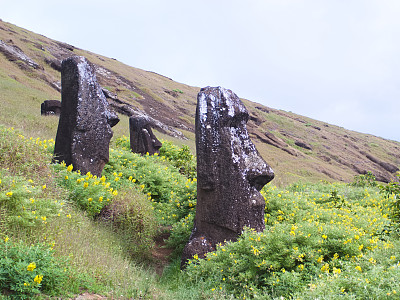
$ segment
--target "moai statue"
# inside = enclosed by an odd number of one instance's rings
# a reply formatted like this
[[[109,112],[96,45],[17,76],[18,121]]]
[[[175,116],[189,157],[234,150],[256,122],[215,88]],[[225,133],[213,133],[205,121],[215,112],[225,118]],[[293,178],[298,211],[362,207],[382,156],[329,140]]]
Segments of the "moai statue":
[[[215,246],[226,241],[235,241],[246,226],[261,232],[265,229],[264,214],[265,200],[259,192],[263,186],[272,180],[274,176],[273,170],[261,157],[249,137],[246,126],[249,116],[248,112],[239,98],[232,91],[219,87],[205,87],[199,93],[197,99],[196,122],[195,126],[197,159],[197,204],[194,225],[191,236],[183,251],[181,262],[182,268],[196,253],[200,259],[208,252],[215,250]]]
[[[41,105],[41,115],[46,115],[44,116],[53,115],[59,116],[61,112],[61,101],[57,100],[45,100]]]
[[[144,117],[131,116],[129,119],[130,135],[130,144],[131,148],[134,153],[138,153],[142,155],[149,153],[149,155],[154,155],[155,153],[159,153],[159,149],[161,148],[162,144],[153,133],[151,127],[149,120]]]
[[[90,171],[94,175],[100,176],[104,166],[109,161],[109,143],[113,133],[111,128],[119,122],[119,118],[114,112],[110,110],[109,105],[96,78],[95,73],[91,65],[84,57],[76,56],[63,60],[61,75],[62,92],[61,111],[55,144],[54,157],[53,161],[64,162],[68,165],[72,164],[75,170],[79,170],[84,174]]]

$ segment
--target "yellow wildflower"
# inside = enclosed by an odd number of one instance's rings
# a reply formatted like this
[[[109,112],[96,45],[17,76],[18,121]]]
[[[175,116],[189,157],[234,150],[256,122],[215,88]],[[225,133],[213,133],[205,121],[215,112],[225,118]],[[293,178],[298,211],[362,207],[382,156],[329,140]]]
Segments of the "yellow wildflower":
[[[27,266],[27,270],[29,271],[33,271],[36,267],[36,264],[33,262],[31,263]]]
[[[7,193],[6,194],[7,197],[11,197],[13,194],[13,192],[11,191]]]
[[[329,273],[329,265],[330,264],[326,263],[322,266],[321,271]]]
[[[40,284],[43,278],[43,275],[36,275],[35,279],[34,277],[34,282],[38,283],[39,284]]]

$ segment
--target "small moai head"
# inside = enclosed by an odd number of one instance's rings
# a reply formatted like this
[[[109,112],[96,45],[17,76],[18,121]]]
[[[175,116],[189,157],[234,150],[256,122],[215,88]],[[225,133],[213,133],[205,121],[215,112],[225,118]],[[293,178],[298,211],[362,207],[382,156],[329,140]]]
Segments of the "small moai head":
[[[59,116],[61,112],[61,101],[57,100],[45,100],[41,105],[41,115],[46,115],[44,116],[53,115]]]
[[[138,153],[144,156],[147,152],[150,155],[154,155],[155,153],[159,153],[159,149],[161,148],[162,144],[157,138],[152,131],[151,124],[148,119],[144,117],[139,117],[133,116],[129,118],[130,136],[130,145],[133,153]]]
[[[197,201],[195,221],[191,237],[183,252],[182,259],[182,265],[196,253],[200,258],[217,244],[228,240],[235,241],[245,227],[250,227],[260,232],[265,229],[264,218],[265,201],[260,192],[261,188],[274,178],[274,172],[260,155],[249,137],[246,124],[249,118],[248,112],[240,99],[230,90],[219,87],[205,87],[199,92],[197,100],[196,121],[197,181]]]
[[[83,57],[75,56],[66,59],[62,61],[61,81],[62,87],[62,91],[61,112],[55,145],[54,157],[54,161],[64,161],[67,165],[72,164],[75,170],[79,170],[85,174],[90,171],[94,175],[100,176],[104,166],[109,161],[109,143],[113,134],[111,128],[119,122],[118,116],[111,110],[102,90],[97,81],[94,70],[90,63]]]

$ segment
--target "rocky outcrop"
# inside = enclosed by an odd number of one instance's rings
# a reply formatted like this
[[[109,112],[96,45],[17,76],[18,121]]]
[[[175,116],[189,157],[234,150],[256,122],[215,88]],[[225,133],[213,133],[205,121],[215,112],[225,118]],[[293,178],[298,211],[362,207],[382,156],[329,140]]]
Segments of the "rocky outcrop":
[[[302,141],[295,141],[295,145],[299,147],[303,148],[307,150],[312,150],[312,147],[308,144]]]
[[[294,149],[290,147],[281,139],[277,137],[273,134],[270,132],[266,132],[262,135],[256,132],[255,134],[258,138],[258,139],[267,144],[271,145],[280,149],[294,156],[298,156],[298,153]]]
[[[162,122],[150,116],[142,110],[137,108],[126,102],[121,100],[113,93],[104,88],[102,90],[105,96],[108,100],[113,109],[117,112],[131,117],[132,116],[140,118],[145,118],[149,123],[152,128],[155,128],[161,132],[169,135],[175,137],[182,139],[187,139],[180,130],[173,127],[169,126]]]
[[[268,164],[262,159],[248,135],[246,124],[249,118],[248,111],[236,94],[221,87],[214,88],[206,87],[199,92],[196,113],[196,125],[197,177],[197,204],[194,225],[191,236],[183,251],[181,263],[183,267],[188,259],[196,254],[202,258],[206,253],[215,249],[216,244],[236,240],[246,226],[261,232],[264,228],[264,212],[265,202],[263,197],[259,192],[264,185],[273,179],[274,173]]]
[[[400,170],[395,166],[389,163],[382,161],[375,157],[370,154],[363,152],[360,153],[364,155],[368,158],[368,159],[381,167],[385,170],[393,174],[394,173],[395,173]]]
[[[44,69],[32,59],[23,52],[20,48],[15,45],[11,45],[1,40],[0,41],[0,52],[1,52],[5,55],[8,60],[17,63],[21,68],[25,68],[30,67],[34,69]]]
[[[61,111],[55,144],[54,156],[54,160],[59,162],[63,161],[68,165],[72,164],[75,170],[79,170],[84,174],[90,171],[94,175],[100,176],[105,164],[109,159],[109,143],[113,134],[111,128],[118,123],[119,119],[117,115],[110,109],[107,101],[98,83],[93,69],[87,60],[83,57],[76,56],[67,59],[62,62],[62,72],[61,76],[62,88],[62,94]]]

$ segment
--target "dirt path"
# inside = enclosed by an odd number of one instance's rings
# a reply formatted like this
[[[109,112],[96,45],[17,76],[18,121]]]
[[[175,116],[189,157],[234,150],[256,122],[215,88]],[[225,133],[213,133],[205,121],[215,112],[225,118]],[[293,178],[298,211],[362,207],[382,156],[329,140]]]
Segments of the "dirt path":
[[[155,238],[155,246],[152,253],[152,257],[154,261],[154,267],[157,274],[157,275],[162,276],[164,268],[169,264],[169,257],[173,251],[175,249],[166,248],[165,245],[166,245],[165,241],[170,235],[170,231],[165,230]]]

